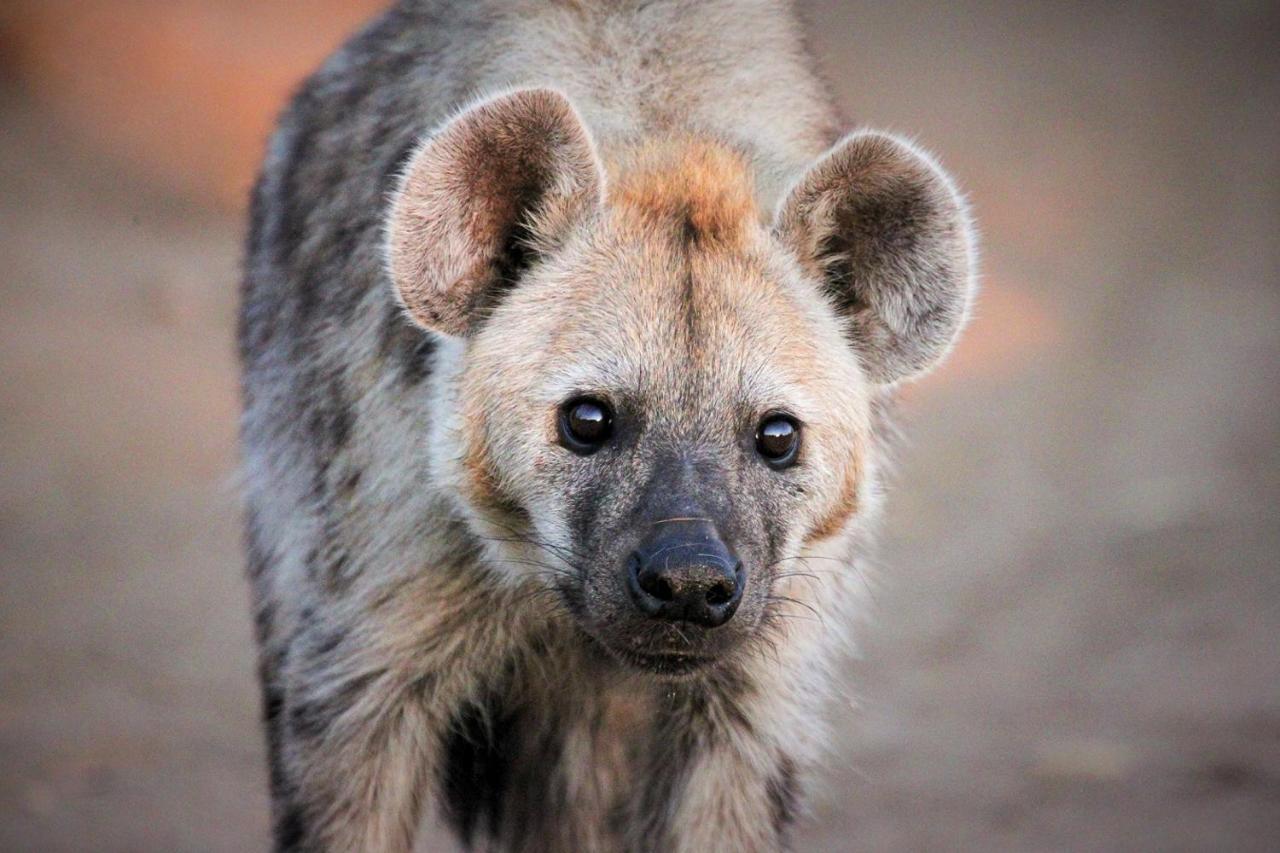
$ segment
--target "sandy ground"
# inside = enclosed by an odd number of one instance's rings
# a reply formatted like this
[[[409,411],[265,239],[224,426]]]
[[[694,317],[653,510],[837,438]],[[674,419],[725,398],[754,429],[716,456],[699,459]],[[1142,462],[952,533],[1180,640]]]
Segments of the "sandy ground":
[[[872,7],[832,2],[808,8],[816,48],[849,113],[868,123],[918,133],[961,177],[985,230],[985,296],[972,331],[947,369],[911,390],[906,405],[909,436],[884,530],[876,619],[847,678],[853,702],[836,709],[830,764],[797,845],[800,850],[1271,850],[1280,844],[1280,258],[1280,69],[1274,57],[1279,17],[1267,3],[1152,5],[971,3]],[[240,220],[171,197],[92,155],[18,93],[0,96],[0,829],[2,850],[243,850],[263,848],[268,826],[246,591],[240,572],[234,480],[235,369],[231,345]]]

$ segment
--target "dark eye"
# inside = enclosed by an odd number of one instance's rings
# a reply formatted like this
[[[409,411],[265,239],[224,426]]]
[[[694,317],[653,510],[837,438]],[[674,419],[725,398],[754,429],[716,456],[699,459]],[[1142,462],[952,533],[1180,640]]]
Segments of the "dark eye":
[[[800,428],[798,422],[790,416],[781,414],[767,415],[761,422],[756,433],[756,449],[769,465],[776,468],[784,468],[790,466],[795,460],[800,442]]]
[[[607,404],[594,398],[582,397],[568,401],[561,409],[559,420],[559,430],[561,442],[569,449],[581,455],[587,455],[597,450],[611,436],[613,424],[613,413]]]

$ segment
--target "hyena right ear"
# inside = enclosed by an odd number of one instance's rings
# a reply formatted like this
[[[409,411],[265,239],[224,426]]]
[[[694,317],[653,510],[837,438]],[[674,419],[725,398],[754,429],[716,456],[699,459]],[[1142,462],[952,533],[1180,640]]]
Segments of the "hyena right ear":
[[[580,217],[599,205],[603,194],[603,171],[588,131],[565,95],[550,89],[524,89],[495,97],[464,111],[423,143],[413,157],[393,197],[387,224],[387,264],[399,298],[414,320],[425,328],[456,336],[471,334],[531,256],[556,244]]]
[[[775,227],[780,238],[820,281],[833,306],[846,320],[849,337],[869,377],[877,383],[893,383],[919,374],[944,357],[967,318],[974,289],[974,265],[971,227],[964,202],[940,167],[911,144],[883,133],[862,130],[846,137],[811,167],[781,204]]]

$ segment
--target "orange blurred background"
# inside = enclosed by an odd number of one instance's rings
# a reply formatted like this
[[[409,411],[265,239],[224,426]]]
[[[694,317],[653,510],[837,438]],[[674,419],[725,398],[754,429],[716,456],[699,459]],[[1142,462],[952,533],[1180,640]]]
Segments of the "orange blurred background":
[[[296,84],[362,22],[385,5],[375,0],[310,0],[300,3],[235,0],[11,0],[2,20],[7,58],[23,83],[77,132],[110,148],[109,152],[158,179],[234,211],[243,205],[272,120]]]

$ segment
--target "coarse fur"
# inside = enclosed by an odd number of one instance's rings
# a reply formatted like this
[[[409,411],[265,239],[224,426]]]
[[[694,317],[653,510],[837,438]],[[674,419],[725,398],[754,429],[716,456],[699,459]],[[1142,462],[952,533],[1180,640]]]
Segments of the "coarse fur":
[[[849,628],[864,608],[862,554],[877,513],[891,391],[944,356],[966,318],[973,292],[971,231],[962,200],[934,161],[905,140],[862,130],[840,139],[835,113],[804,56],[790,9],[775,0],[404,0],[358,34],[301,87],[274,134],[253,199],[239,339],[243,371],[247,558],[254,596],[277,849],[407,851],[429,810],[478,850],[781,850],[822,746],[820,717]],[[745,567],[747,582],[735,617],[713,630],[647,618],[633,607],[619,578],[645,530],[688,518],[712,526]],[[618,416],[612,443],[588,457],[573,454],[556,438],[559,406],[584,392],[609,401]],[[784,472],[763,464],[754,451],[754,425],[779,410],[803,425],[799,459]]]

